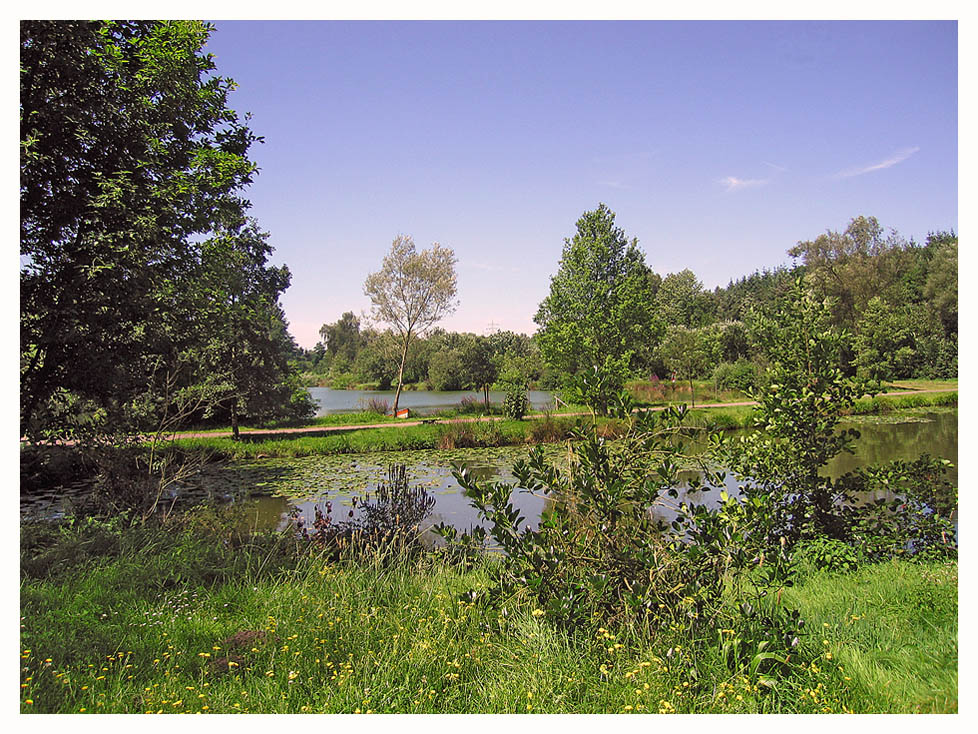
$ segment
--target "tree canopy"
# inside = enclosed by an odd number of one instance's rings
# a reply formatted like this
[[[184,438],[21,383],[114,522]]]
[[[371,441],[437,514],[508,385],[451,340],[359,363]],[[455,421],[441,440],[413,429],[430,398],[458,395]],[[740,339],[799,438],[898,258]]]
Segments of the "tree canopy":
[[[658,342],[660,330],[654,317],[654,298],[648,268],[635,239],[628,240],[623,230],[615,225],[615,214],[603,203],[596,210],[584,213],[577,222],[577,230],[572,239],[566,239],[557,272],[551,279],[550,292],[540,305],[534,321],[540,326],[538,337],[540,348],[545,360],[559,373],[570,379],[596,369],[620,375],[639,368],[645,364],[651,351]]]
[[[213,290],[234,289],[233,282],[215,283],[216,272],[203,264],[207,240],[219,232],[242,232],[249,203],[241,194],[257,170],[247,153],[257,138],[227,103],[234,82],[214,74],[214,59],[202,50],[213,27],[199,22],[117,21],[26,21],[21,23],[21,186],[21,429],[40,430],[51,418],[45,408],[56,396],[69,394],[118,415],[147,385],[162,363],[186,362],[190,350],[200,357],[206,335],[198,305]],[[287,277],[264,289],[273,301],[288,282]],[[253,252],[263,265],[268,249]],[[278,277],[258,266],[252,273]]]
[[[381,270],[368,276],[364,285],[364,293],[371,299],[373,315],[378,321],[391,324],[401,338],[401,354],[393,409],[396,413],[403,380],[404,367],[412,339],[433,326],[456,308],[457,277],[455,271],[456,258],[452,250],[435,243],[429,249],[418,252],[411,236],[399,235],[393,240],[390,252],[384,258]]]

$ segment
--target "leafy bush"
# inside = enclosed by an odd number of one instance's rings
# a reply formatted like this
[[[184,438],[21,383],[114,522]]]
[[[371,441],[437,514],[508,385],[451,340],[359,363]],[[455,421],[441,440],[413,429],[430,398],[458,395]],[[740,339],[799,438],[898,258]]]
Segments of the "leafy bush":
[[[503,405],[504,414],[512,420],[521,420],[529,409],[529,401],[525,383],[512,382],[506,385],[506,393]]]
[[[504,553],[500,568],[498,592],[505,595],[520,587],[530,592],[552,621],[570,626],[599,622],[639,621],[652,625],[675,624],[714,629],[729,576],[757,567],[757,539],[767,536],[749,529],[768,507],[762,499],[742,504],[728,497],[720,509],[682,503],[671,525],[661,518],[678,496],[678,467],[694,459],[685,453],[682,426],[687,411],[683,406],[658,413],[644,412],[626,434],[613,443],[601,438],[595,426],[575,428],[570,467],[565,470],[547,462],[540,448],[533,451],[528,461],[517,461],[513,469],[517,483],[481,482],[462,470],[454,475],[489,529],[476,528],[461,537],[454,528],[442,525],[434,529],[447,540],[468,547],[492,540]],[[547,496],[553,508],[535,529],[528,524],[510,499],[515,489]],[[754,579],[754,586],[779,583],[785,575],[786,557],[776,550],[768,550],[762,579]],[[719,482],[719,477],[706,466],[700,467],[709,481]],[[695,477],[687,491],[693,497],[701,486]]]
[[[858,569],[858,557],[856,551],[849,544],[839,540],[821,537],[817,537],[803,542],[796,546],[793,557],[803,566],[812,570],[846,573]]]
[[[895,557],[911,557],[923,560],[956,558],[958,545],[955,519],[958,505],[957,489],[944,477],[951,463],[924,455],[913,461],[897,461],[855,473],[856,484],[865,492],[888,492],[892,497],[849,507],[850,525],[849,540],[866,560],[877,561]]]
[[[717,389],[730,389],[739,390],[746,393],[754,389],[757,384],[757,371],[755,365],[747,360],[741,359],[734,363],[725,362],[717,365],[714,369],[712,377]]]

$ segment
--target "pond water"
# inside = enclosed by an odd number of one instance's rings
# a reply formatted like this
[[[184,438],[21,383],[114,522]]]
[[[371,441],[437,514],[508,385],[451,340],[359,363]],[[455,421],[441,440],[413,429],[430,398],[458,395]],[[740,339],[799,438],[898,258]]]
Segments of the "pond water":
[[[388,462],[395,460],[407,464],[411,484],[425,486],[436,500],[430,523],[444,522],[464,530],[477,523],[477,516],[452,474],[453,468],[465,466],[478,478],[513,483],[512,466],[515,459],[528,456],[529,450],[523,446],[491,449],[465,449],[450,451],[403,452],[394,457],[385,453],[359,455],[355,460],[348,457],[310,457],[278,461],[278,470],[270,460],[249,469],[239,467],[241,481],[244,473],[264,470],[272,472],[263,480],[272,493],[254,498],[248,503],[257,527],[281,527],[286,521],[288,512],[294,507],[310,522],[316,507],[332,501],[334,520],[344,520],[352,510],[352,498],[373,490],[386,476]],[[897,459],[913,459],[923,453],[950,460],[954,466],[948,473],[949,480],[957,484],[957,412],[946,411],[904,414],[892,422],[862,421],[847,425],[861,431],[855,454],[839,455],[828,467],[829,476],[837,476],[854,469]],[[513,494],[513,503],[529,522],[537,522],[545,508],[547,498],[518,491]],[[721,488],[698,492],[690,501],[703,502],[717,501]],[[567,449],[560,444],[544,447],[549,456],[558,461]],[[724,489],[736,494],[738,481],[731,475],[727,475]],[[657,514],[662,520],[671,521],[676,513],[664,505]],[[687,497],[684,489],[680,489],[679,502]],[[864,499],[877,499],[875,494]]]
[[[309,393],[319,407],[316,416],[357,412],[365,409],[367,402],[372,399],[386,401],[392,408],[396,391],[337,390],[323,387],[310,387]],[[480,391],[401,391],[398,408],[408,408],[417,413],[424,414],[452,408],[465,398],[483,401],[485,397]],[[546,391],[529,391],[528,395],[531,406],[535,409],[540,410],[553,405],[553,393]],[[501,404],[506,395],[503,391],[489,391],[490,403]]]
[[[454,468],[465,467],[479,478],[513,483],[512,462],[529,454],[529,447],[503,447],[482,449],[433,450],[277,459],[207,465],[195,483],[199,495],[242,502],[247,510],[249,525],[259,530],[285,527],[289,514],[294,508],[311,523],[317,506],[323,508],[330,501],[334,520],[345,520],[353,510],[352,499],[373,491],[386,478],[389,463],[406,463],[411,486],[424,486],[436,499],[430,523],[444,522],[465,531],[477,522],[477,515],[452,474]],[[840,455],[827,469],[834,477],[856,468],[898,459],[912,459],[923,453],[950,460],[954,465],[947,478],[957,484],[957,411],[917,411],[848,424],[862,432],[854,455]],[[516,491],[512,499],[528,522],[537,523],[546,506],[547,498]],[[51,493],[50,502],[36,501],[28,507],[22,502],[22,514],[54,514],[58,499],[64,499],[65,487]],[[568,451],[563,443],[543,447],[549,458],[560,461]],[[721,488],[696,494],[696,502],[716,501]],[[738,485],[732,476],[726,478],[726,491],[735,493]],[[670,521],[675,513],[664,507],[658,514],[663,520]]]

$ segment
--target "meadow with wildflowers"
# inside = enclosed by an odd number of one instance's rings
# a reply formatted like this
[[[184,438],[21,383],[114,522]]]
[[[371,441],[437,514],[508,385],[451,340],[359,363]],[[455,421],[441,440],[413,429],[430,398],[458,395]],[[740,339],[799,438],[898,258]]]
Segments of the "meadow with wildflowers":
[[[356,559],[297,552],[291,539],[212,547],[188,528],[177,530],[124,530],[88,523],[38,543],[32,555],[51,562],[24,566],[21,588],[21,713],[783,713],[952,712],[957,710],[957,563],[895,561],[846,574],[812,573],[787,592],[809,622],[796,665],[770,688],[748,673],[731,673],[717,649],[701,647],[679,626],[652,638],[627,623],[569,630],[555,623],[527,594],[515,595],[502,606],[485,605],[472,597],[491,584],[493,558],[468,565],[436,553],[391,565],[381,554]],[[70,544],[73,553],[56,555]]]

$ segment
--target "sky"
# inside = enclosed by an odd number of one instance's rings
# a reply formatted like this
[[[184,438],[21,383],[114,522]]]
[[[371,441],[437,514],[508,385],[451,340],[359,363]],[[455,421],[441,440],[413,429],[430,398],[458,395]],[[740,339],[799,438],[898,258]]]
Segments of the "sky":
[[[362,282],[379,268],[396,235],[411,235],[420,250],[437,242],[456,251],[459,308],[439,326],[482,334],[495,328],[532,334],[534,317],[580,215],[604,202],[628,237],[637,239],[649,266],[662,276],[688,268],[710,289],[756,271],[792,263],[786,249],[829,230],[842,230],[854,216],[875,216],[883,227],[922,243],[931,231],[958,230],[957,24],[953,21],[715,22],[644,21],[530,22],[211,21],[217,27],[205,50],[214,54],[218,73],[238,82],[229,102],[265,141],[251,150],[261,172],[247,192],[255,216],[275,247],[273,262],[290,266],[293,283],[281,300],[299,346],[311,349],[319,339],[319,328],[347,311],[370,312]]]

